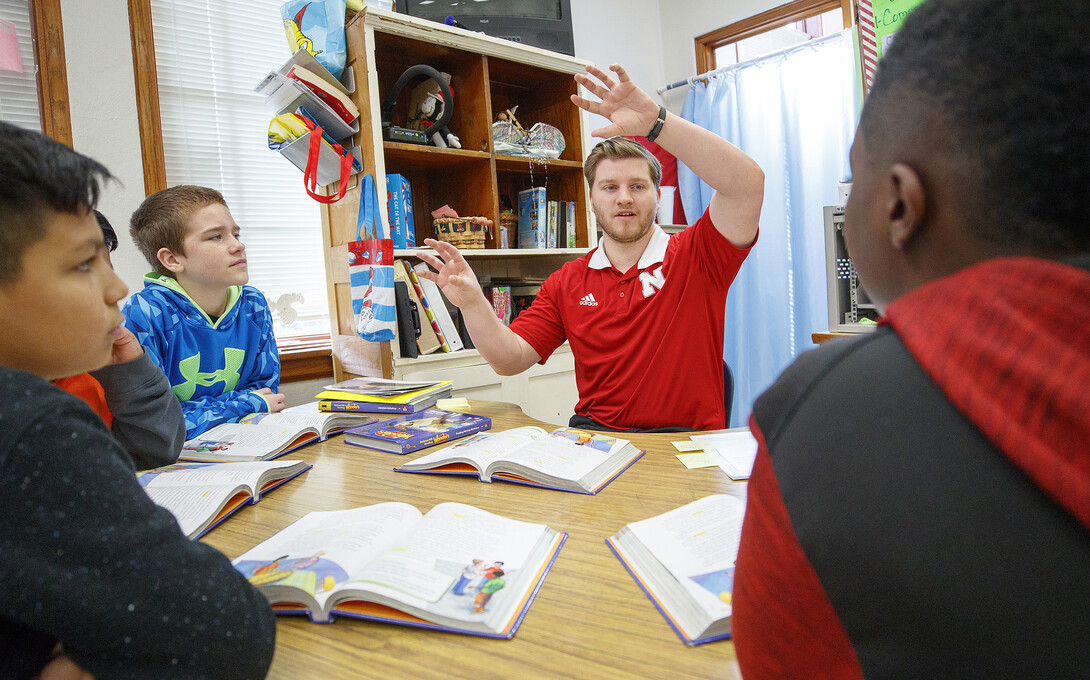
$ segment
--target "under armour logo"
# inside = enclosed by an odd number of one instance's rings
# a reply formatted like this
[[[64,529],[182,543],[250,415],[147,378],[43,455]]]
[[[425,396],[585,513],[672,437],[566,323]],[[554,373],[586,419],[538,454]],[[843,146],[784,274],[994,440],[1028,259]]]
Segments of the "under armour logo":
[[[240,371],[246,355],[245,350],[233,348],[224,348],[224,368],[210,373],[200,373],[200,353],[186,359],[179,361],[178,369],[185,382],[172,386],[172,390],[181,401],[187,401],[193,398],[198,386],[210,386],[220,382],[225,383],[224,392],[233,390],[240,380]]]
[[[652,272],[643,272],[638,276],[642,286],[642,293],[645,298],[649,297],[662,288],[665,283],[665,278],[661,266]]]

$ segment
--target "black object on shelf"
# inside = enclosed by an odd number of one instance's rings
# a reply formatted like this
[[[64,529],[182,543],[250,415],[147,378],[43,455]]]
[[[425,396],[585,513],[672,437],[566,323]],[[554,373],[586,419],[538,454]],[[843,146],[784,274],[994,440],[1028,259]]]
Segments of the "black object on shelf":
[[[406,281],[395,280],[395,302],[398,330],[398,337],[401,356],[405,357],[414,358],[420,355],[416,340],[421,335],[421,329],[419,313],[415,303],[410,298]]]
[[[384,140],[425,144],[429,136],[438,134],[444,140],[450,134],[447,127],[453,112],[453,95],[446,80],[439,71],[425,64],[417,64],[404,71],[395,83],[390,93],[381,105],[381,122]],[[416,130],[392,125],[393,113],[398,97],[407,84],[417,76],[424,76],[435,81],[438,86],[444,102],[443,112],[426,133]]]

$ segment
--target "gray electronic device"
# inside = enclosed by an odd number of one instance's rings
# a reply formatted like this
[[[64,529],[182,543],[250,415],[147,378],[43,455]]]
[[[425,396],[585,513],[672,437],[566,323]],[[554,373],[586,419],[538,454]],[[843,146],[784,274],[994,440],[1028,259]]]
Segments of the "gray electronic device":
[[[871,332],[877,327],[871,323],[859,323],[864,320],[875,321],[879,318],[878,310],[860,286],[857,272],[849,256],[843,236],[844,206],[824,206],[829,326],[830,332]]]
[[[425,132],[418,130],[389,125],[383,127],[384,139],[387,141],[418,144],[426,144],[427,140]]]

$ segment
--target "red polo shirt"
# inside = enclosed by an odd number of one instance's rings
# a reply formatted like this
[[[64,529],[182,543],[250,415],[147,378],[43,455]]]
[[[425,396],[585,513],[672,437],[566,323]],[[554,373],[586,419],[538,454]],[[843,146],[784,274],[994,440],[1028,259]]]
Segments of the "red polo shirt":
[[[612,266],[601,247],[550,274],[533,304],[513,321],[510,328],[528,342],[544,361],[567,339],[575,360],[576,381],[580,397],[575,412],[617,429],[680,426],[711,430],[725,426],[722,356],[726,294],[750,248],[738,249],[717,231],[706,212],[694,225],[670,237],[657,226],[637,265],[624,274]]]

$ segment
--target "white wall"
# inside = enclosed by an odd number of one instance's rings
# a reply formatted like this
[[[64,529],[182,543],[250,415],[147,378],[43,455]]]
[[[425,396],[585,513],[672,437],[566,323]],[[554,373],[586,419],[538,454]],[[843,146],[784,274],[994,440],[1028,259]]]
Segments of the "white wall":
[[[118,178],[119,182],[108,185],[98,207],[110,221],[119,237],[119,246],[112,258],[115,269],[133,293],[142,288],[142,276],[151,269],[128,237],[128,218],[145,197],[127,4],[126,0],[61,0],[61,6],[73,132],[73,145],[76,150],[101,162]]]
[[[663,39],[656,19],[659,15],[660,0],[571,0],[576,56],[594,63],[606,71],[611,63],[619,63],[624,67],[636,85],[651,93],[663,84],[666,76],[663,67]],[[588,132],[609,123],[604,118],[588,115]]]

